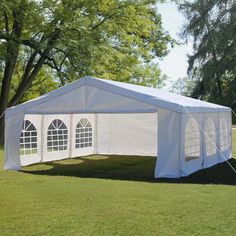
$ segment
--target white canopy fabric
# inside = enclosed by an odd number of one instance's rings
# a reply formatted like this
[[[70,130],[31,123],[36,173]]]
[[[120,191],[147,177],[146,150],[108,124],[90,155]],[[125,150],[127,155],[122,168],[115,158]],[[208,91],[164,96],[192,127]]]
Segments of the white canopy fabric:
[[[155,177],[167,177],[176,178],[188,175],[200,169],[206,168],[231,158],[231,109],[226,107],[186,97],[158,89],[89,77],[85,77],[33,100],[8,109],[5,116],[6,121],[5,134],[5,169],[19,169],[25,165],[36,163],[92,154],[108,154],[158,156],[155,171]]]

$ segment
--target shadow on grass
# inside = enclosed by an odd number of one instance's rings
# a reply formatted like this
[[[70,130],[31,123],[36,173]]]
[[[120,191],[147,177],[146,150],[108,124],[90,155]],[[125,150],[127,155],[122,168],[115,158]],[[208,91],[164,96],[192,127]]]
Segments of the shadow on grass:
[[[70,159],[39,164],[29,166],[23,168],[22,172],[32,174],[58,176],[69,176],[85,178],[95,178],[119,180],[141,181],[145,182],[162,183],[185,183],[208,184],[213,184],[236,185],[236,175],[227,163],[218,164],[210,168],[199,171],[187,177],[183,177],[179,179],[169,179],[165,178],[159,179],[154,179],[155,157],[120,156],[112,156],[95,156],[81,157]],[[231,159],[229,162],[236,168],[236,159]]]

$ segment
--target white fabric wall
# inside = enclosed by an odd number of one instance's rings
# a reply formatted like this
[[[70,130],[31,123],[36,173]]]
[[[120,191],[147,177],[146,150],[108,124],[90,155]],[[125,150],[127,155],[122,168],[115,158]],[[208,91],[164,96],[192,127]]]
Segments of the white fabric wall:
[[[227,112],[229,113],[218,113],[219,121],[223,118],[226,122],[226,129],[225,127],[222,131],[220,124],[218,122],[218,134],[220,137],[219,148],[221,152],[219,156],[219,162],[223,162],[226,160],[230,159],[232,156],[232,117],[231,112]],[[225,146],[226,147],[222,147],[221,144],[224,144]],[[224,148],[227,147],[228,145],[228,148]],[[226,139],[226,143],[225,141]]]
[[[41,157],[42,161],[45,162],[64,159],[70,157],[70,144],[72,136],[70,119],[70,115],[43,115],[43,127],[42,136],[44,136],[42,140],[42,144]],[[49,125],[56,119],[58,119],[62,121],[66,125],[68,134],[68,140],[67,149],[65,150],[57,151],[53,151],[49,152],[47,149],[47,134]]]
[[[84,156],[94,154],[96,153],[95,148],[96,150],[96,114],[73,114],[69,115],[71,116],[71,142],[70,140],[71,146],[70,148],[71,152],[70,157]],[[91,133],[92,137],[92,145],[91,147],[81,148],[75,148],[76,144],[76,129],[78,122],[80,122],[81,119],[85,119],[91,124],[92,130],[90,133]]]
[[[133,155],[152,156],[157,156],[157,113],[140,113],[136,114],[97,114],[97,153],[101,154]]]
[[[5,145],[5,169],[20,169],[22,165],[26,165],[40,161],[48,161],[77,156],[82,155],[87,155],[95,153],[104,154],[139,155],[156,156],[158,148],[158,159],[155,170],[155,177],[170,177],[177,178],[181,176],[186,176],[202,168],[206,168],[230,158],[231,156],[231,112],[209,113],[195,113],[191,115],[195,118],[202,129],[200,138],[201,150],[200,158],[185,162],[184,152],[185,142],[185,128],[190,117],[190,114],[183,114],[160,108],[149,104],[137,99],[133,99],[127,95],[119,95],[88,85],[84,85],[64,94],[61,94],[43,103],[38,103],[24,111],[19,112],[20,110],[14,112],[14,108],[6,112]],[[42,126],[42,131],[38,131],[42,141],[38,144],[39,150],[38,154],[29,158],[24,157],[20,158],[19,147],[19,143],[23,121],[25,112],[30,119],[35,119],[37,129]],[[60,153],[47,153],[45,136],[48,126],[52,120],[59,117],[64,121],[68,129],[69,140],[68,141],[68,149]],[[92,113],[90,118],[94,128],[94,134],[93,147],[83,151],[73,150],[74,145],[73,141],[76,122],[84,113]],[[216,146],[220,149],[222,143],[220,139],[220,126],[219,122],[220,118],[226,119],[229,139],[229,148],[222,150],[223,155],[218,151],[209,156],[206,154],[206,137],[204,133],[207,119],[211,119],[215,127],[216,139]],[[159,131],[157,139],[157,127]],[[157,119],[157,109],[158,111],[158,122]],[[157,140],[159,140],[157,149]]]
[[[202,134],[204,144],[203,157],[204,158],[203,163],[203,168],[207,168],[219,163],[219,154],[220,156],[219,149],[219,141],[218,120],[219,118],[217,113],[208,113],[204,114],[204,119],[202,123],[202,128],[203,126],[204,131]]]
[[[218,163],[222,162],[231,158],[231,145],[232,135],[231,126],[232,122],[231,117],[231,112],[219,113],[207,113],[181,114],[162,109],[158,109],[159,118],[158,122],[159,126],[159,135],[158,133],[159,144],[158,157],[155,172],[155,177],[170,177],[177,178],[183,176],[187,176],[199,170],[210,167]],[[199,146],[199,157],[187,160],[185,154],[185,147],[195,140],[188,140],[185,136],[185,130],[190,120],[194,120],[193,124],[198,128],[200,133],[198,142],[196,142]],[[220,129],[220,120],[221,118],[225,119],[227,126],[224,130]],[[226,137],[228,145],[226,149],[224,144],[224,150],[221,150],[221,142],[225,142]],[[210,129],[208,124],[212,122],[212,125]],[[224,131],[224,135],[220,134]],[[192,147],[194,152],[194,144]]]
[[[21,168],[20,155],[20,147],[19,143],[24,116],[24,115],[23,111],[14,116],[5,119],[5,141],[4,148],[5,152],[4,161],[4,169],[7,169],[18,170]]]
[[[69,114],[78,113],[126,113],[126,112],[130,113],[157,112],[157,107],[128,97],[119,95],[109,92],[90,86],[86,85],[87,86],[80,87],[70,92],[56,97],[44,103],[39,104],[34,106],[27,111],[27,113],[48,114],[64,114],[71,113]]]
[[[37,133],[37,151],[35,154],[25,155],[21,155],[20,158],[21,166],[25,166],[30,164],[37,163],[41,162],[42,157],[41,154],[41,150],[43,147],[43,143],[41,142],[42,138],[43,131],[42,126],[42,116],[40,115],[33,115],[27,114],[24,116],[24,120],[29,120],[35,126]],[[19,139],[18,142],[20,141]]]
[[[156,112],[157,108],[154,106],[125,96],[117,95],[92,86],[85,85],[76,88],[72,91],[64,93],[42,103],[37,103],[31,107],[30,106],[25,110],[19,111],[18,107],[7,110],[5,118],[6,122],[5,129],[5,160],[4,169],[21,169],[19,147],[19,141],[21,133],[21,130],[25,114],[57,115],[79,113],[90,113],[113,112],[117,113],[124,112]],[[30,160],[23,160],[23,165],[32,163]],[[51,160],[48,157],[44,160]],[[73,152],[71,155],[74,156]]]
[[[66,114],[48,115],[26,114],[21,113],[15,116],[6,119],[6,140],[5,151],[6,149],[5,169],[19,169],[23,166],[35,163],[64,159],[69,157],[73,157],[94,154],[140,155],[145,156],[156,156],[158,151],[158,157],[155,170],[155,177],[171,177],[175,178],[188,175],[200,169],[207,168],[231,158],[231,113],[215,113],[193,114],[180,114],[163,109],[159,109],[158,116],[157,113],[116,114]],[[51,153],[47,151],[47,128],[54,119],[61,119],[67,127],[68,131],[68,148],[65,150]],[[19,156],[19,143],[21,130],[23,119],[29,120],[33,123],[37,130],[38,136],[38,152],[32,155],[24,156]],[[188,141],[185,136],[185,130],[190,119],[194,120],[195,124],[199,129],[200,135],[199,146],[200,144],[200,154],[198,158],[186,161],[185,156],[185,147]],[[87,118],[93,126],[93,143],[92,147],[81,149],[75,149],[75,129],[78,122],[82,118]],[[209,142],[208,138],[207,125],[211,121],[213,125],[209,131],[215,133],[215,138]],[[225,119],[227,132],[220,126],[221,119]],[[213,150],[208,155],[207,150]],[[224,146],[220,145],[224,141]],[[220,134],[224,131],[224,135]],[[225,137],[227,138],[226,144]]]
[[[19,155],[19,149],[20,133],[23,121],[23,119],[19,122],[16,123],[17,127],[16,129],[12,130],[9,122],[6,123],[6,132],[8,135],[6,141],[8,145],[12,143],[15,145],[11,149],[15,151],[15,158],[8,158],[5,164],[5,169],[12,169],[13,164],[15,165],[15,169],[19,169],[20,167],[36,163],[65,159],[66,158],[95,154],[137,155],[157,156],[157,113],[120,114],[85,114],[63,114],[51,115],[27,114],[23,117],[25,120],[29,120],[35,127],[37,131],[37,152],[29,155]],[[66,125],[68,138],[65,150],[59,150],[49,151],[47,145],[53,141],[48,140],[48,129],[51,123],[57,119],[61,121]],[[92,138],[93,142],[91,147],[83,148],[75,148],[76,127],[79,121],[85,117],[92,125]],[[10,133],[9,130],[14,132],[10,143],[8,138]],[[7,153],[11,153],[9,150]]]
[[[59,160],[71,157],[75,157],[80,156],[89,155],[94,153],[94,146],[86,148],[75,148],[76,127],[79,121],[83,118],[87,118],[92,125],[93,129],[93,142],[94,140],[94,131],[95,125],[94,120],[95,114],[70,114],[44,115],[30,114],[26,114],[24,119],[31,121],[34,126],[36,127],[37,131],[38,138],[37,140],[38,152],[34,154],[26,155],[28,156],[21,155],[20,158],[21,162],[21,166],[29,165],[34,163],[45,162],[56,160]],[[59,119],[66,125],[67,129],[68,141],[66,144],[66,149],[57,151],[48,151],[47,147],[48,139],[47,141],[48,133],[48,127],[55,119]]]
[[[181,141],[180,124],[180,113],[178,113],[163,109],[158,109],[158,141],[159,139],[158,148],[158,156],[155,171],[155,178],[162,177],[172,178],[176,178],[180,177],[180,145]]]
[[[182,130],[181,128],[182,136],[182,142],[181,146],[182,148],[181,161],[180,159],[181,167],[181,172],[180,176],[187,176],[201,169],[208,168],[218,163],[220,163],[231,158],[231,149],[232,131],[231,123],[232,125],[231,116],[231,112],[224,113],[216,113],[186,114],[182,114],[181,117]],[[194,159],[187,161],[185,160],[184,149],[185,145],[190,140],[186,140],[185,135],[185,130],[188,123],[192,118],[195,122],[195,125],[199,128],[200,134],[200,154],[199,158]],[[220,118],[224,118],[226,122],[226,129],[222,130],[220,128]],[[222,150],[220,143],[225,141],[225,137],[227,140],[227,147],[224,147],[224,150]],[[221,132],[225,132],[222,137]]]
[[[182,136],[181,145],[182,149],[181,153],[180,164],[180,169],[181,171],[180,176],[186,176],[192,173],[201,169],[203,164],[204,157],[203,152],[204,154],[204,143],[202,131],[201,127],[203,127],[204,117],[202,114],[182,114],[181,117],[181,138]],[[200,150],[198,158],[194,158],[189,160],[185,160],[188,158],[185,156],[185,147],[189,145],[188,144],[190,141],[190,145],[192,145],[193,152],[194,154],[194,149]],[[199,133],[199,137],[197,134],[197,138],[191,140],[187,139],[186,134],[185,132],[189,121],[190,123],[191,121],[191,126],[192,130],[197,130]],[[195,148],[194,145],[199,145]],[[193,156],[197,156],[197,154]],[[199,138],[199,140],[196,139]]]

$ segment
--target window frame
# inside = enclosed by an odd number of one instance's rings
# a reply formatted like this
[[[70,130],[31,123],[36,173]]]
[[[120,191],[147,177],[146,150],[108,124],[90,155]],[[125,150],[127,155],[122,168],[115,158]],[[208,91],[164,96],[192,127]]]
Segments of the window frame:
[[[36,127],[29,119],[25,119],[24,118],[23,123],[21,130],[20,143],[19,141],[20,147],[20,156],[25,156],[38,154],[38,132]]]
[[[68,150],[69,140],[69,132],[67,127],[65,123],[62,119],[57,118],[53,120],[52,120],[47,129],[47,142],[46,149],[48,153],[65,151]]]
[[[194,160],[199,159],[201,154],[201,131],[198,123],[195,119],[191,117],[188,121],[185,127],[184,138],[184,158],[185,162],[188,162]]]
[[[220,117],[219,124],[220,140],[220,149],[221,151],[225,151],[229,149],[229,131],[227,122],[225,118],[224,117]],[[223,142],[221,141],[224,140]]]
[[[211,118],[207,118],[205,125],[205,149],[206,155],[207,157],[214,156],[217,152],[217,134],[215,125],[212,119]],[[214,142],[214,146],[213,144]]]
[[[75,143],[74,148],[77,149],[89,148],[93,147],[93,128],[90,121],[86,118],[81,118],[78,122],[75,129]]]

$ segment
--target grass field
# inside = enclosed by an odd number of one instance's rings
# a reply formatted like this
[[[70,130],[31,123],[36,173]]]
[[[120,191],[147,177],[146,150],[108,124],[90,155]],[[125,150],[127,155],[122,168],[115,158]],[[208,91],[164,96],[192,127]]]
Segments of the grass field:
[[[236,176],[225,162],[209,169],[197,172],[189,177],[178,180],[153,180],[153,171],[155,162],[155,158],[145,157],[94,156],[90,157],[78,158],[37,165],[26,167],[20,172],[0,170],[0,236],[29,235],[86,235],[105,235],[109,236],[116,235],[217,235],[235,235],[236,229]],[[230,163],[236,168],[236,159],[231,159]],[[236,131],[233,131],[235,146],[236,148]],[[2,167],[3,149],[0,153]]]

